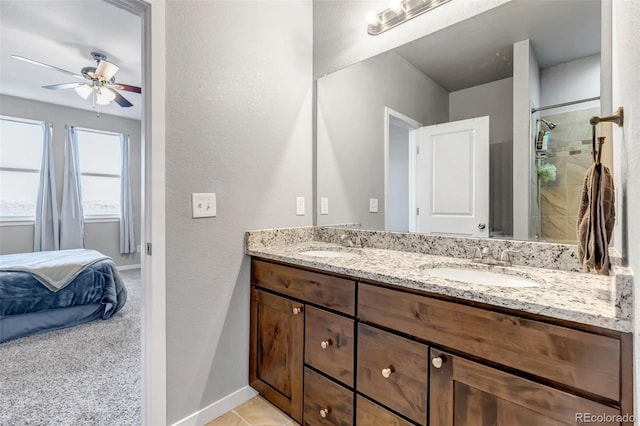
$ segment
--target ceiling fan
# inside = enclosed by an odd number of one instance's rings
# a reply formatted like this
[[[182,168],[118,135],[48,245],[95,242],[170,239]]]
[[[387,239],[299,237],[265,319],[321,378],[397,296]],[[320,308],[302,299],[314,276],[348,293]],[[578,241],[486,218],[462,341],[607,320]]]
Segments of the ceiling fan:
[[[82,98],[87,99],[91,94],[93,103],[99,105],[107,105],[112,101],[116,102],[120,107],[130,107],[134,105],[121,95],[117,90],[120,90],[137,93],[141,93],[142,89],[139,87],[116,82],[115,75],[119,68],[114,64],[107,61],[106,55],[98,52],[91,52],[91,56],[96,62],[96,67],[84,67],[79,74],[54,66],[24,57],[16,55],[12,55],[13,58],[32,64],[62,72],[84,81],[82,82],[65,83],[41,86],[44,88],[52,90],[69,89],[73,88]]]

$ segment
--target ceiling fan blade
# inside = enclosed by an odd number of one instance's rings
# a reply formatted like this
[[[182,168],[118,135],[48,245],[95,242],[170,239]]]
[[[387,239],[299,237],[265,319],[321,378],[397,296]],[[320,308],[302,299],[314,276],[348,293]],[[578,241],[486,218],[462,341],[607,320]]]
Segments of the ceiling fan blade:
[[[79,87],[85,85],[85,83],[81,83],[79,82],[77,83],[65,83],[50,85],[42,86],[42,88],[53,90],[68,89]]]
[[[47,64],[37,61],[24,57],[16,55],[11,55],[12,58],[16,59],[35,65],[65,73],[74,77],[79,78],[84,80],[86,79],[82,76],[67,70]]]
[[[121,107],[130,107],[134,105],[121,95],[115,90],[111,89],[114,94],[115,94],[115,98],[114,101]]]
[[[140,87],[119,83],[115,82],[117,83],[114,83],[113,87],[119,90],[122,90],[137,93],[141,93],[142,89]]]

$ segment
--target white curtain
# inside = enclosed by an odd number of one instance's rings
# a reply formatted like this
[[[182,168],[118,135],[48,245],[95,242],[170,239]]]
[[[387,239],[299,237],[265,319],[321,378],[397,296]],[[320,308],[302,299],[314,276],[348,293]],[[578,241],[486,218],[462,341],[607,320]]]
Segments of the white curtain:
[[[129,135],[121,134],[121,153],[122,157],[121,166],[121,180],[120,203],[120,254],[135,253],[136,249],[134,221],[132,198],[130,176],[129,167],[130,169],[130,140]]]
[[[52,124],[47,122],[42,122],[43,134],[43,148],[35,217],[34,238],[34,251],[44,251],[57,250],[60,248],[59,241],[59,223],[56,190],[54,166],[54,157],[52,143]]]
[[[66,126],[65,155],[63,183],[62,204],[60,219],[60,249],[84,248],[84,223],[81,194],[81,185],[78,148],[77,132],[73,126]]]

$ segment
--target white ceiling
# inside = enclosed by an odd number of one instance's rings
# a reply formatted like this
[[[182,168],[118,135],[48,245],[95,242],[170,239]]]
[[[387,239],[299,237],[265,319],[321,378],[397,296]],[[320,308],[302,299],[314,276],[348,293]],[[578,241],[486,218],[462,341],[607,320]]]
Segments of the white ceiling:
[[[42,89],[43,85],[80,81],[70,75],[14,59],[11,55],[22,56],[79,74],[82,67],[96,66],[89,53],[93,51],[104,53],[109,61],[121,68],[116,75],[116,82],[142,87],[141,68],[141,45],[142,25],[140,17],[102,0],[29,0],[0,0],[0,93],[30,99],[92,111],[91,97],[86,100],[77,95],[73,89],[59,90]],[[116,115],[139,120],[141,116],[143,97],[139,94],[120,90],[121,95],[133,103],[133,107],[123,108],[114,103],[100,107],[100,113]]]
[[[514,0],[510,2],[398,48],[397,52],[424,73],[450,92],[513,76],[513,43],[527,39],[531,41],[541,69],[550,66],[600,53],[601,13],[601,0]]]

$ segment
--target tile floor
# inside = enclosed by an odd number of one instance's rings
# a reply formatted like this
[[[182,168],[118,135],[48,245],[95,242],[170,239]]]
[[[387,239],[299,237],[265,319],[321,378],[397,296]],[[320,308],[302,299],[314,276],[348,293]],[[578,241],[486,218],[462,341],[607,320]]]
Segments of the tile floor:
[[[260,396],[256,396],[250,400],[210,422],[205,426],[299,426],[298,424]]]

